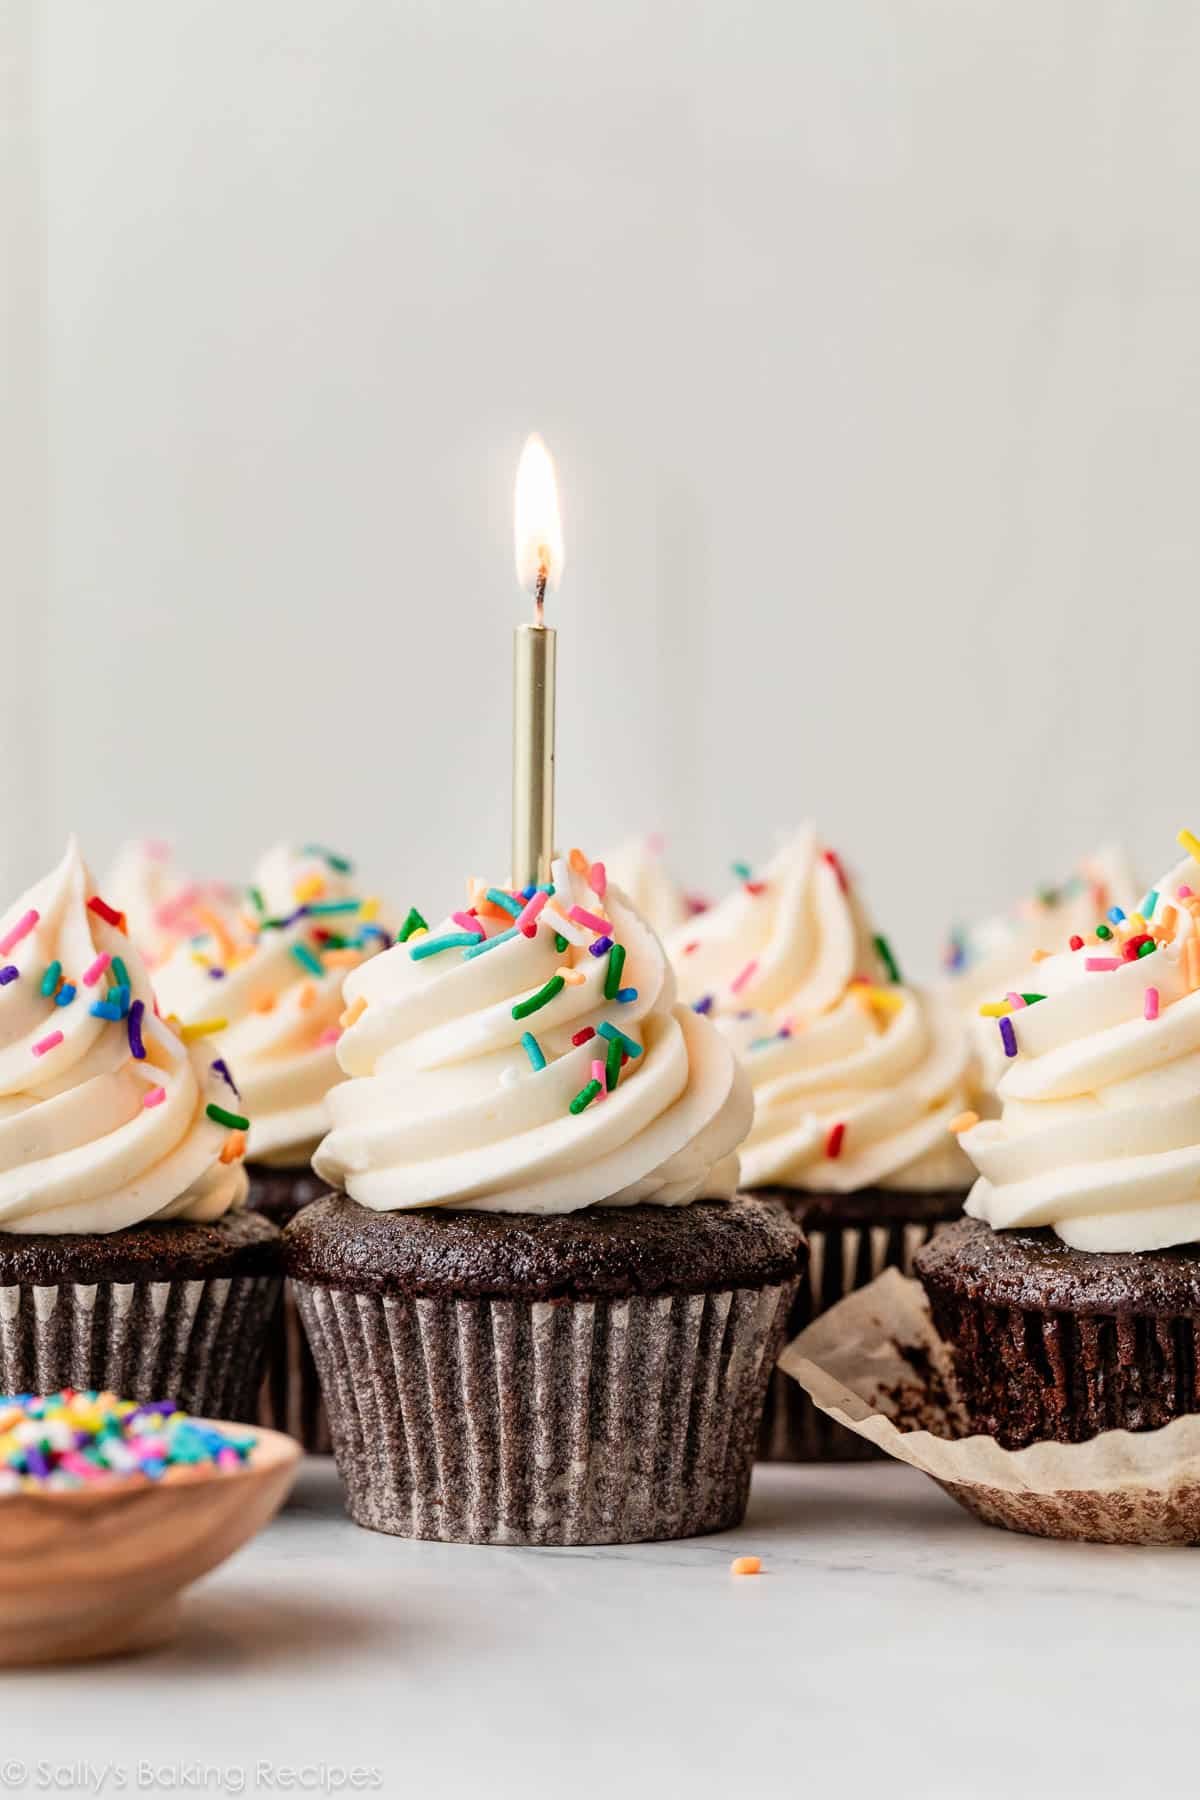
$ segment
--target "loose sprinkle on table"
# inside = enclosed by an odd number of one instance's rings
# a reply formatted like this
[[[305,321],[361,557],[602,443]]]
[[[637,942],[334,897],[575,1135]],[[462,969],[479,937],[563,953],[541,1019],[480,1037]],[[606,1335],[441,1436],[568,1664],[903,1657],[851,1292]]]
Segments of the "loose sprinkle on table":
[[[762,1571],[761,1559],[756,1556],[741,1556],[732,1560],[730,1567],[730,1573],[734,1576],[758,1576]]]

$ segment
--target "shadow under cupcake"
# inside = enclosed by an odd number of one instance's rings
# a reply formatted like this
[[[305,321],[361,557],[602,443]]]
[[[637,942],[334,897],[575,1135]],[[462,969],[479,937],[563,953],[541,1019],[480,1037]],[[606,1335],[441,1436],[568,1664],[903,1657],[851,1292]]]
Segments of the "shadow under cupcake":
[[[314,1160],[319,1173],[345,1191],[304,1210],[285,1232],[285,1257],[320,1375],[351,1517],[374,1530],[462,1542],[554,1544],[633,1542],[724,1529],[743,1516],[766,1384],[781,1344],[805,1249],[801,1232],[778,1207],[735,1195],[737,1144],[750,1121],[749,1089],[730,1049],[702,1019],[674,1003],[674,981],[659,944],[599,869],[573,852],[542,891],[473,887],[465,910],[431,932],[409,920],[395,948],[349,975],[340,1061],[352,1078],[329,1094],[333,1127]]]

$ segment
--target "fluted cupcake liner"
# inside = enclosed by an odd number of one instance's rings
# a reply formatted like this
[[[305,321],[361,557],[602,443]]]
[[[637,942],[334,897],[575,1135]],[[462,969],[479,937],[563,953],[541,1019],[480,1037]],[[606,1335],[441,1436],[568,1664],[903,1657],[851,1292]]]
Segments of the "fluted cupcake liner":
[[[911,1276],[916,1253],[939,1226],[939,1216],[929,1216],[928,1201],[922,1196],[921,1217],[903,1216],[903,1196],[897,1191],[887,1193],[888,1209],[895,1215],[881,1222],[836,1223],[806,1216],[812,1196],[772,1189],[771,1197],[784,1199],[790,1211],[803,1222],[810,1249],[809,1266],[801,1278],[788,1323],[789,1339],[804,1330],[816,1317],[868,1285],[889,1267]],[[841,1426],[816,1407],[802,1388],[777,1369],[769,1383],[758,1452],[760,1459],[772,1461],[840,1461],[875,1460],[881,1455],[874,1445]],[[939,1210],[944,1220],[961,1212],[962,1195],[954,1194]]]
[[[267,1335],[279,1295],[278,1276],[250,1275],[155,1281],[0,1285],[0,1393],[53,1392],[63,1388],[110,1390],[121,1397],[142,1401],[171,1397],[185,1410],[207,1417],[253,1420]]]
[[[267,1428],[281,1431],[297,1438],[309,1454],[328,1455],[332,1452],[332,1438],[318,1374],[291,1284],[285,1281],[280,1305],[270,1328],[263,1377],[257,1401],[257,1423]]]
[[[349,1514],[363,1526],[398,1535],[462,1542],[541,1545],[624,1543],[681,1537],[733,1527],[744,1514],[766,1383],[782,1343],[795,1284],[613,1300],[487,1300],[360,1293],[296,1282],[295,1293],[325,1391]]]

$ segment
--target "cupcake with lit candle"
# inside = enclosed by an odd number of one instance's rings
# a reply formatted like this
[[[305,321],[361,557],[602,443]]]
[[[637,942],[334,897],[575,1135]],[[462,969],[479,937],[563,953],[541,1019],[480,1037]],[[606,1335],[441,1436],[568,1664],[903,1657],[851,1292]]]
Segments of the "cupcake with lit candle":
[[[343,1011],[342,984],[348,973],[391,941],[378,919],[378,901],[355,894],[353,864],[337,853],[318,846],[295,848],[280,844],[260,858],[242,910],[230,919],[213,914],[208,930],[179,945],[155,976],[162,1010],[179,1018],[189,1029],[208,1031],[237,1084],[251,1121],[246,1148],[250,1208],[282,1226],[322,1191],[309,1162],[329,1123],[327,1095],[344,1077],[336,1053]],[[268,1379],[269,1416],[263,1421],[290,1430],[311,1448],[328,1448],[316,1383],[299,1326],[285,1299]]]
[[[1088,934],[1114,904],[1129,905],[1140,890],[1128,858],[1120,846],[1108,846],[1081,861],[1071,876],[1058,886],[1043,886],[1009,911],[951,931],[944,958],[948,996],[964,1013],[975,1044],[983,1111],[995,1110],[995,1086],[1003,1072],[1004,1059],[993,1024],[980,1021],[979,1007],[1027,985],[1030,965],[1048,953],[1051,947]]]
[[[230,883],[193,877],[180,868],[171,846],[163,840],[142,838],[130,840],[120,848],[101,886],[112,904],[126,916],[128,934],[150,970],[156,968],[184,938],[207,929],[212,914],[231,918],[240,902],[238,892]]]
[[[243,1416],[252,1403],[279,1288],[278,1231],[243,1208],[247,1180],[240,1162],[248,1123],[224,1066],[203,1038],[180,1032],[157,1017],[148,977],[119,912],[99,895],[73,841],[59,865],[5,913],[0,928],[0,1392],[114,1389],[143,1400],[168,1391],[186,1408],[216,1416]]]
[[[938,1331],[951,1348],[970,1428],[1016,1450],[1041,1439],[1078,1443],[1107,1430],[1147,1431],[1200,1408],[1196,1379],[1200,1283],[1200,841],[1182,831],[1187,856],[1132,909],[1115,906],[1030,968],[1023,981],[1037,988],[1014,999],[997,998],[992,1026],[1002,1047],[1006,1070],[998,1085],[1001,1117],[977,1122],[960,1140],[979,1173],[962,1221],[921,1252],[916,1261]]]
[[[948,1127],[966,1107],[971,1069],[967,1036],[952,1007],[903,981],[890,945],[871,926],[842,861],[808,827],[787,842],[761,869],[737,865],[738,885],[727,898],[677,931],[668,942],[682,993],[700,1013],[712,1017],[745,1063],[755,1098],[754,1123],[741,1151],[743,1186],[783,1203],[811,1239],[811,1263],[791,1321],[793,1335],[815,1315],[892,1265],[909,1270],[914,1252],[940,1222],[959,1216],[970,1178],[969,1165]],[[786,1461],[854,1455],[860,1441],[835,1429],[792,1382],[776,1375],[768,1403],[761,1454]]]
[[[573,1544],[661,1539],[724,1528],[742,1518],[768,1374],[778,1351],[804,1253],[802,1233],[779,1209],[737,1194],[737,1147],[751,1120],[750,1089],[734,1054],[708,1022],[676,1002],[674,978],[658,940],[597,864],[572,851],[541,888],[472,882],[464,906],[431,928],[409,915],[395,947],[346,976],[346,1028],[336,1049],[348,1079],[329,1093],[332,1126],[313,1163],[336,1193],[303,1211],[285,1233],[285,1256],[321,1376],[352,1517],[380,1531],[458,1541]]]

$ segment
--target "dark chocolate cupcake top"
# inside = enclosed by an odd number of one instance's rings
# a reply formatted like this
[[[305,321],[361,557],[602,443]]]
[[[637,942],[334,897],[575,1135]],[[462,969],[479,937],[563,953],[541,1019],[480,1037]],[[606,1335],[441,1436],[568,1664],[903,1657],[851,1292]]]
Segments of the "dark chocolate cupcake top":
[[[156,1219],[212,1220],[242,1202],[247,1183],[239,1161],[246,1121],[227,1073],[201,1035],[192,1044],[157,1017],[149,978],[117,912],[97,892],[73,839],[59,865],[6,912],[0,922],[0,1232],[102,1234]]]
[[[684,1209],[641,1206],[633,1210],[600,1208],[542,1216],[453,1211],[375,1212],[339,1194],[317,1202],[300,1213],[283,1234],[287,1271],[298,1282],[359,1292],[462,1299],[580,1300],[767,1287],[791,1280],[800,1268],[806,1245],[797,1226],[774,1204],[738,1195],[732,1202],[699,1203]]]
[[[674,978],[661,944],[602,870],[575,852],[553,864],[551,884],[518,892],[474,882],[465,908],[431,929],[411,914],[394,948],[351,972],[344,985],[347,1010],[337,1056],[351,1078],[328,1095],[332,1127],[313,1160],[319,1175],[367,1207],[381,1211],[437,1206],[512,1214],[566,1213],[594,1206],[682,1206],[703,1198],[728,1199],[738,1187],[736,1148],[751,1123],[750,1089],[730,1048],[706,1020],[676,1002]]]
[[[1088,1252],[1070,1248],[1050,1229],[996,1231],[983,1222],[966,1217],[947,1226],[917,1252],[915,1269],[927,1290],[936,1295],[940,1290],[998,1308],[1040,1313],[1060,1311],[1076,1315],[1133,1315],[1170,1318],[1200,1313],[1200,1261],[1192,1248],[1180,1247],[1153,1252]]]

